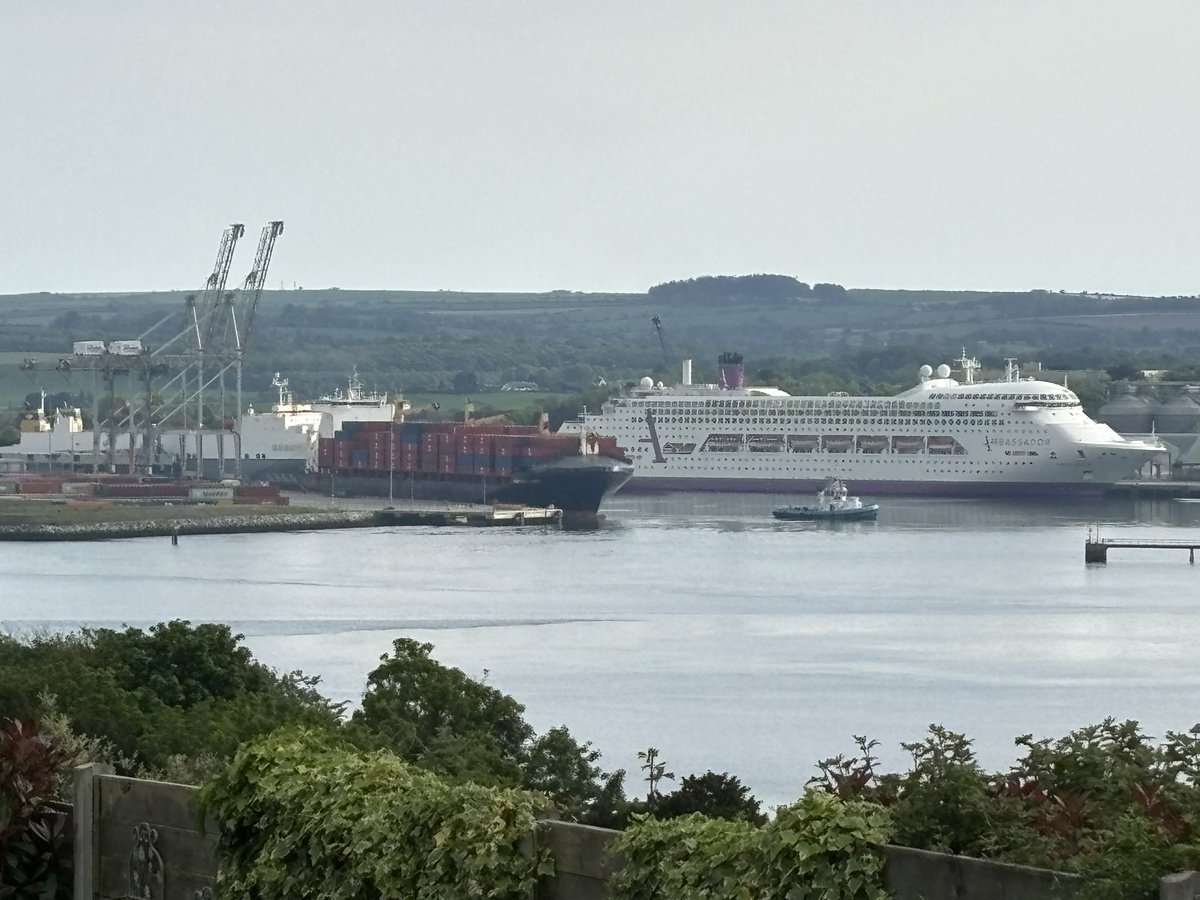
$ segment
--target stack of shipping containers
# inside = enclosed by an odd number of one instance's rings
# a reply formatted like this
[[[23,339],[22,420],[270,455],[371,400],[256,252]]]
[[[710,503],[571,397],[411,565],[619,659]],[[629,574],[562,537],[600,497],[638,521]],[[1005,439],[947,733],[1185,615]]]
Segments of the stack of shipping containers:
[[[348,473],[423,473],[442,476],[511,478],[514,473],[552,460],[580,453],[578,437],[549,434],[533,426],[475,425],[448,423],[349,423],[332,438],[320,438],[318,460],[321,470]],[[597,445],[600,452],[615,457],[620,455],[614,439],[600,438]]]

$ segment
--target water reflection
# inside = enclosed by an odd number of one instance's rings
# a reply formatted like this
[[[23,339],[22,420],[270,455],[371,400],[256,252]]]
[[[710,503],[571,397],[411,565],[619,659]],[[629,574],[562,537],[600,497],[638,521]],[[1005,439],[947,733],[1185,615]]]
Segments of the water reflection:
[[[628,518],[659,520],[674,527],[690,527],[735,532],[759,529],[790,530],[821,528],[855,529],[869,532],[874,525],[895,529],[945,529],[1007,531],[1035,526],[1078,524],[1147,525],[1200,528],[1200,502],[1155,498],[1112,497],[1098,500],[1029,499],[978,499],[903,497],[869,498],[881,505],[877,523],[847,522],[779,523],[770,515],[774,508],[795,504],[796,498],[790,494],[714,493],[701,494],[671,493],[656,495],[619,495],[609,500],[604,511],[610,524]]]

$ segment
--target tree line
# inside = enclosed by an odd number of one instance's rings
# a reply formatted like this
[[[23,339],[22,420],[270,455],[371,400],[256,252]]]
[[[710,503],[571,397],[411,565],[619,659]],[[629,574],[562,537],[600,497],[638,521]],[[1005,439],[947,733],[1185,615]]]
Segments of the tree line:
[[[753,274],[737,276],[704,276],[656,284],[647,290],[647,296],[654,301],[680,301],[698,303],[715,303],[740,300],[781,301],[808,298],[827,300],[841,300],[846,298],[847,292],[843,286],[835,283],[818,283],[810,285],[791,276],[774,274]]]

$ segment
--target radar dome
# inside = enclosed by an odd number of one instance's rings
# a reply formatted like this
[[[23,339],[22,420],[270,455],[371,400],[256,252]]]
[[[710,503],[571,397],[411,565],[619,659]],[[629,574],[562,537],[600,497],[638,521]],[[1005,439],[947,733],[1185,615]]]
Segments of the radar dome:
[[[653,387],[653,380],[648,376],[644,376],[646,377],[641,378],[639,384],[641,388],[648,389]]]
[[[950,376],[951,368],[946,364],[940,364],[937,370],[938,377],[944,379]]]
[[[932,367],[926,364],[921,366],[918,371],[919,377],[923,379],[931,377],[933,372]]]
[[[659,390],[664,388],[664,384],[662,381],[658,381],[660,382],[657,382],[656,386]]]

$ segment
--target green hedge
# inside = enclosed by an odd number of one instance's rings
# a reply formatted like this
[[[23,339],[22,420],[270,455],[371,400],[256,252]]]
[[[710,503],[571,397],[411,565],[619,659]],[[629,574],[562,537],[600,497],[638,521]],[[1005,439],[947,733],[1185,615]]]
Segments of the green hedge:
[[[882,859],[876,851],[890,836],[889,812],[869,802],[846,801],[815,789],[805,794],[796,804],[778,809],[771,823],[760,828],[746,822],[711,819],[698,814],[664,821],[646,817],[637,819],[616,841],[616,847],[629,861],[612,879],[613,896],[619,900],[749,900],[771,896],[799,900],[883,900]]]
[[[241,749],[228,770],[201,793],[202,804],[220,823],[218,888],[222,896],[259,900],[283,898],[404,898],[408,900],[448,900],[468,897],[527,900],[539,874],[550,874],[554,867],[546,854],[525,855],[521,849],[546,801],[542,795],[524,791],[452,784],[411,766],[387,752],[365,753],[344,749],[311,732],[285,730]]]

